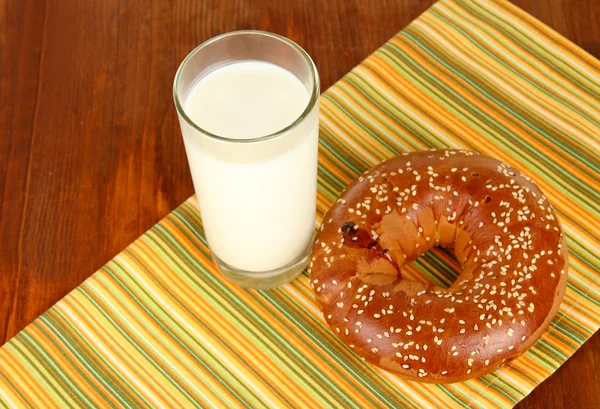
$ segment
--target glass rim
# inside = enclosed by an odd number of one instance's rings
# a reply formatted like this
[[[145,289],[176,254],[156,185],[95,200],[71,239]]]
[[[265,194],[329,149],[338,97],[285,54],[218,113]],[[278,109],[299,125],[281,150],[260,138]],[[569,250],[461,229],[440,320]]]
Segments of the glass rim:
[[[207,40],[199,45],[191,51],[181,63],[176,73],[173,84],[173,96],[177,112],[185,121],[189,125],[197,131],[205,135],[214,139],[226,142],[240,144],[249,144],[274,139],[279,137],[298,127],[312,111],[319,99],[320,81],[316,67],[313,61],[307,52],[295,42],[287,38],[277,34],[260,30],[239,30],[218,35]],[[263,136],[246,139],[236,139],[218,135],[208,131],[197,124],[187,115],[181,103],[177,89],[178,84],[184,68],[194,55],[207,46],[220,40],[237,35],[258,35],[272,38],[281,41],[295,49],[303,58],[308,65],[313,79],[313,85],[310,97],[306,107],[300,115],[295,120],[285,127],[275,132]]]

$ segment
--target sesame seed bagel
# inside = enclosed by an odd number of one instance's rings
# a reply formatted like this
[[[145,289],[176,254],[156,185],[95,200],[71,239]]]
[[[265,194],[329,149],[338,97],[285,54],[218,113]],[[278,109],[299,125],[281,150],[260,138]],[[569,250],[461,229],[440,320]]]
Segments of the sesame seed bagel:
[[[310,269],[310,282],[325,318],[340,339],[362,357],[372,363],[409,379],[423,382],[446,383],[461,381],[488,373],[522,354],[537,341],[559,308],[567,283],[567,250],[564,236],[555,212],[542,192],[530,178],[510,166],[490,157],[463,150],[433,150],[406,154],[392,158],[369,170],[348,186],[325,216],[314,244]],[[400,269],[435,246],[452,249],[463,270],[449,289],[402,278]]]

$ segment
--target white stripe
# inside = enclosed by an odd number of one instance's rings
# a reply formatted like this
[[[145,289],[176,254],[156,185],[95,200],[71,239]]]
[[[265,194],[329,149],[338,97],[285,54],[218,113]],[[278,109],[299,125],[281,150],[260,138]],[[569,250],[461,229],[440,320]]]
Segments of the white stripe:
[[[10,407],[14,408],[18,408],[19,406],[14,403],[3,390],[4,389],[0,388],[0,397],[3,397],[6,402],[8,402]]]
[[[373,164],[380,162],[380,158],[376,157],[369,152],[356,142],[357,138],[350,138],[346,132],[339,127],[338,127],[336,123],[329,119],[326,114],[327,110],[322,104],[322,113],[320,117],[320,122],[322,126],[324,125],[338,140],[342,142],[347,146],[353,148],[349,150],[359,153],[362,158],[368,163]]]
[[[125,318],[119,308],[115,307],[111,301],[107,298],[103,292],[94,285],[91,280],[88,280],[85,285],[92,290],[96,295],[102,299],[107,306],[112,306],[111,311],[115,313],[123,324],[127,325],[127,328],[135,333],[140,341],[145,340],[145,338],[134,326],[130,325],[126,317]],[[169,359],[166,359],[151,343],[145,342],[143,343],[163,359],[161,360],[166,364],[188,385],[204,399],[209,403],[208,397],[203,394],[201,390],[197,389],[193,382],[192,382],[187,378],[175,367],[171,364]],[[194,397],[190,396],[184,389],[183,394],[189,399],[194,400]]]
[[[97,339],[93,332],[82,322],[66,303],[62,303],[58,306],[58,309],[68,315],[85,334],[87,339],[93,343],[102,353],[102,356],[115,365],[125,377],[134,383],[138,388],[142,390],[144,394],[143,396],[150,398],[155,404],[161,407],[165,407],[154,394],[144,386],[130,370],[120,362],[119,358],[114,356],[110,350],[108,350],[103,342]]]
[[[512,97],[520,101],[530,109],[536,113],[548,122],[556,124],[558,128],[569,131],[569,133],[576,135],[580,139],[584,139],[594,151],[600,151],[600,145],[580,130],[560,118],[557,113],[548,111],[550,108],[538,103],[537,101],[531,98],[524,92],[507,82],[505,76],[495,74],[484,65],[479,63],[476,59],[472,58],[472,54],[467,53],[460,49],[440,35],[428,24],[417,19],[413,24],[438,42],[442,46],[450,51],[466,64],[470,65],[476,71],[496,87]]]
[[[410,117],[420,119],[416,122],[422,127],[426,129],[433,135],[445,142],[446,146],[453,146],[457,148],[467,148],[463,140],[454,141],[447,133],[447,131],[439,127],[423,116],[423,114],[415,110],[411,107],[403,104],[391,93],[389,88],[384,88],[379,84],[377,79],[373,77],[365,71],[361,71],[361,76],[368,80],[369,84],[381,94],[392,104],[397,104],[396,108],[399,112],[401,110]],[[392,89],[396,92],[399,92],[399,90]]]
[[[395,136],[390,141],[400,146],[396,146],[394,147],[402,151],[407,151],[412,150],[412,147],[405,142],[408,138],[408,132],[394,124],[395,126],[388,125],[384,121],[377,118],[368,111],[362,111],[362,107],[353,105],[350,101],[348,104],[344,104],[344,108],[350,112],[352,117],[356,119],[359,123],[355,125],[360,128],[360,123],[362,122],[366,122],[376,129],[378,134],[384,136]],[[347,101],[350,97],[350,93],[344,89],[332,88],[328,91],[328,95],[335,95],[338,103],[343,103],[339,101]],[[381,149],[386,149],[389,153],[393,153],[383,146],[380,146]],[[377,108],[374,108],[373,111],[381,111]],[[381,112],[382,117],[386,115],[384,112]],[[355,92],[360,93],[353,88],[350,88]],[[347,117],[350,122],[352,122],[352,118]],[[384,154],[385,157],[389,157],[389,154]],[[357,140],[356,135],[353,139]],[[367,134],[365,137],[369,137]]]
[[[130,407],[107,383],[103,380],[101,375],[96,372],[78,352],[72,344],[67,341],[58,329],[56,329],[52,323],[46,319],[46,318],[43,314],[40,318],[44,323],[50,327],[53,331],[61,340],[65,344],[71,346],[73,352],[79,359],[88,369],[91,373],[95,374],[102,384],[108,389],[112,392],[115,397],[122,401],[125,406]],[[58,306],[62,303],[59,303],[55,306]]]
[[[587,317],[578,312],[572,305],[574,303],[568,300],[562,303],[560,309],[564,314],[579,324],[585,323],[587,328],[593,332],[598,331],[598,326],[596,322],[592,321]],[[577,294],[569,294],[569,298],[577,300],[580,296]],[[571,289],[567,288],[567,292],[571,293]],[[576,339],[569,338],[573,341]],[[554,324],[558,324],[559,320]],[[576,302],[575,305],[579,305]],[[577,340],[575,343],[578,344]]]
[[[391,383],[395,385],[398,390],[403,394],[411,397],[412,402],[417,402],[420,404],[416,406],[421,409],[430,408],[436,408],[431,406],[425,401],[424,401],[420,395],[416,393],[416,389],[410,384],[400,378],[396,375],[381,369],[373,366],[380,375],[385,378]],[[436,399],[444,400],[439,398],[439,396],[435,396]]]
[[[199,332],[197,330],[185,317],[177,313],[168,302],[149,285],[144,277],[142,276],[119,255],[115,259],[122,263],[137,280],[141,284],[155,297],[155,301],[160,302],[163,307],[169,311],[178,322],[186,327],[200,341],[211,350],[214,354],[218,356],[223,364],[225,364],[235,373],[249,385],[272,407],[277,407],[262,391],[260,388],[249,379],[231,362],[213,345]]]
[[[281,287],[284,291],[288,293],[292,296],[293,300],[300,304],[300,305],[312,315],[316,317],[320,317],[321,315],[320,310],[317,306],[313,298],[309,299],[293,287],[295,286],[291,282]],[[295,280],[299,280],[303,278],[299,278]],[[307,284],[306,287],[310,288]]]
[[[560,220],[564,233],[570,238],[575,239],[578,243],[582,247],[589,249],[595,249],[598,245],[596,240],[588,240],[589,235],[588,237],[587,233],[583,234],[579,227],[566,218],[561,218]],[[581,213],[581,209],[574,209],[576,214]]]
[[[540,75],[539,70],[536,70],[535,63],[536,54],[523,50],[523,53],[530,54],[530,61],[516,53],[507,54],[505,59],[516,65],[528,74],[529,79],[536,83],[540,83],[546,86],[546,91],[560,96],[566,100],[570,100],[589,116],[593,118],[596,115],[593,110],[594,105],[590,105],[583,100],[589,100],[591,96],[581,92],[580,88],[571,86],[570,82],[563,76],[551,69],[544,71],[544,75]],[[482,30],[475,33],[479,34],[477,38],[477,41],[487,45],[489,49],[497,49],[497,45],[493,42],[494,36],[486,31]],[[450,7],[440,4],[439,9],[443,9],[448,17],[457,20],[461,19],[456,12]],[[510,45],[503,44],[501,40],[495,39],[495,43],[499,43],[510,51]],[[516,78],[515,81],[525,81],[520,78]],[[560,83],[561,87],[556,87],[556,83]],[[574,112],[573,113],[581,117],[582,116]],[[529,83],[524,86],[529,87]],[[585,106],[580,105],[585,102]],[[552,47],[551,51],[555,51]]]
[[[574,256],[569,259],[569,265],[568,280],[570,284],[577,284],[576,287],[594,300],[585,302],[591,302],[591,303],[600,301],[600,287],[594,283],[592,278],[584,272],[584,269],[589,269],[589,267],[578,260],[573,260]],[[592,314],[598,318],[598,323],[600,323],[600,315],[589,311]],[[595,272],[590,272],[590,274],[595,274]]]
[[[521,32],[529,39],[535,39],[542,43],[544,48],[562,56],[562,63],[566,66],[576,66],[581,71],[594,80],[587,80],[593,85],[600,83],[597,71],[590,71],[586,66],[577,63],[581,60],[581,57],[572,58],[575,53],[569,50],[572,54],[566,54],[563,52],[561,47],[558,47],[546,41],[546,37],[530,30],[529,24],[525,25],[519,25],[517,24]],[[507,19],[506,12],[494,6],[492,2],[486,1],[486,5],[495,10],[491,12],[496,15],[500,14],[504,16],[504,19]],[[516,24],[515,19],[510,19]]]

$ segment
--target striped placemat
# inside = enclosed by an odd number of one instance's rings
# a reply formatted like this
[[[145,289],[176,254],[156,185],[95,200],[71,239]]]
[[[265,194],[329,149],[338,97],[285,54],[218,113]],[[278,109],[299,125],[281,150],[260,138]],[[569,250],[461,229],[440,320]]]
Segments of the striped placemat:
[[[596,235],[600,228],[600,62],[509,3],[496,1],[442,0],[373,54],[322,96],[318,210],[321,216],[344,186],[363,170],[399,152],[438,147],[468,148],[499,158],[533,175],[561,216],[570,249],[570,272],[568,289],[560,311],[543,337],[526,355],[490,375],[463,383],[440,385],[411,383],[364,363],[340,343],[326,327],[315,304],[305,276],[276,290],[251,292],[237,288],[220,278],[211,264],[195,202],[191,198],[0,349],[0,408],[167,407],[337,408],[404,407],[511,407],[559,367],[600,326],[600,241]],[[446,285],[456,276],[454,262],[441,252],[434,252],[408,267],[407,273],[420,280],[425,276]]]

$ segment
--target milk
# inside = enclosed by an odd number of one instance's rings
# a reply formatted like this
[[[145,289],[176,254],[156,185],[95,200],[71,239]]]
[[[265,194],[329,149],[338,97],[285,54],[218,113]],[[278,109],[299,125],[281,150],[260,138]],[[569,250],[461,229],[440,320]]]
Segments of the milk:
[[[258,138],[278,132],[298,119],[307,107],[310,96],[305,87],[293,74],[273,64],[255,61],[241,61],[218,68],[199,79],[189,92],[184,103],[184,111],[193,122],[204,130],[221,137],[236,140],[241,143],[198,135],[192,128],[182,126],[186,150],[205,232],[211,251],[220,259],[234,268],[250,271],[268,271],[284,266],[298,258],[307,248],[313,235],[316,204],[316,181],[318,138],[318,110],[314,109],[309,118],[283,135],[259,142],[244,143],[243,139]]]

